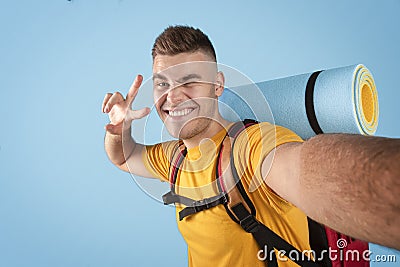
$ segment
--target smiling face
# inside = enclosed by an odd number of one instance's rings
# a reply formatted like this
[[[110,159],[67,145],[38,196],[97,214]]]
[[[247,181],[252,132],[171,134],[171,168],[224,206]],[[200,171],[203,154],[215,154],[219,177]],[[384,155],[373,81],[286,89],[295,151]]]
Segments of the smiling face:
[[[223,74],[218,72],[216,63],[210,56],[200,51],[192,53],[181,53],[173,56],[163,55],[157,55],[154,60],[153,65],[153,91],[155,106],[160,117],[170,134],[174,137],[186,140],[196,137],[201,137],[206,138],[212,136],[206,136],[211,132],[209,127],[214,127],[219,115],[217,100],[218,96],[222,95],[224,82]]]

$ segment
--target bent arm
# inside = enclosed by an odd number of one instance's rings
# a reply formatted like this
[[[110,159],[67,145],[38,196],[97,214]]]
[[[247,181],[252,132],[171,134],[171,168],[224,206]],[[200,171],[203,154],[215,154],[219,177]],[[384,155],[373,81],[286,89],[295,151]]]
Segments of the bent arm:
[[[137,175],[145,177],[150,177],[154,178],[152,174],[148,171],[144,164],[142,155],[144,154],[145,146],[134,141],[130,134],[130,129],[125,132],[123,136],[119,135],[112,134],[106,131],[105,140],[104,139],[105,150],[111,162],[123,171],[130,172]]]
[[[356,238],[394,248],[400,249],[400,139],[344,134],[323,134],[312,138],[303,143],[284,144],[277,149],[270,173],[268,174],[266,182],[275,192],[305,212],[309,217],[338,231]],[[263,178],[267,174],[264,159],[263,166]]]
[[[125,99],[120,92],[110,93],[106,94],[102,104],[102,112],[109,114],[110,123],[105,126],[106,133],[104,143],[106,152],[111,162],[122,170],[138,175],[146,177],[154,177],[146,168],[142,156],[145,149],[144,145],[139,144],[134,141],[131,135],[131,124],[133,120],[140,119],[148,115],[150,111],[149,107],[138,110],[132,110],[132,104],[137,94],[143,79],[142,75],[137,75]]]

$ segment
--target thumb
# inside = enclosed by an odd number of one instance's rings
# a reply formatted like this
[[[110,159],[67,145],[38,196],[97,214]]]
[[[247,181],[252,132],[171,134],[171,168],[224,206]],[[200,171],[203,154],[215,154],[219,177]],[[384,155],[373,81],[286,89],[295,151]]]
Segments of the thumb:
[[[150,112],[150,108],[146,107],[145,108],[138,110],[129,110],[127,115],[126,117],[126,121],[130,121],[143,118],[143,117],[147,116]]]

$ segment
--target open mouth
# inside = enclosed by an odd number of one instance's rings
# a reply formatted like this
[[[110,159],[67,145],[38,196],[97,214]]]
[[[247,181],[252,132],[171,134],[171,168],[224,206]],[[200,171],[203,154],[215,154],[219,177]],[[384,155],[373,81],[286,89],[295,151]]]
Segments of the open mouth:
[[[186,108],[182,109],[166,110],[163,111],[171,117],[182,117],[187,115],[192,112],[195,108]]]

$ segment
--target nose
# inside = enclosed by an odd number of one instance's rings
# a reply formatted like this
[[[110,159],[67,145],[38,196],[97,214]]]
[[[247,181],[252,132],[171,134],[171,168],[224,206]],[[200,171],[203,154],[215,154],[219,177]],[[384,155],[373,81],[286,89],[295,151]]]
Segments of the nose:
[[[178,104],[184,100],[184,95],[183,88],[180,86],[173,88],[168,91],[167,96],[167,101],[172,104]]]

